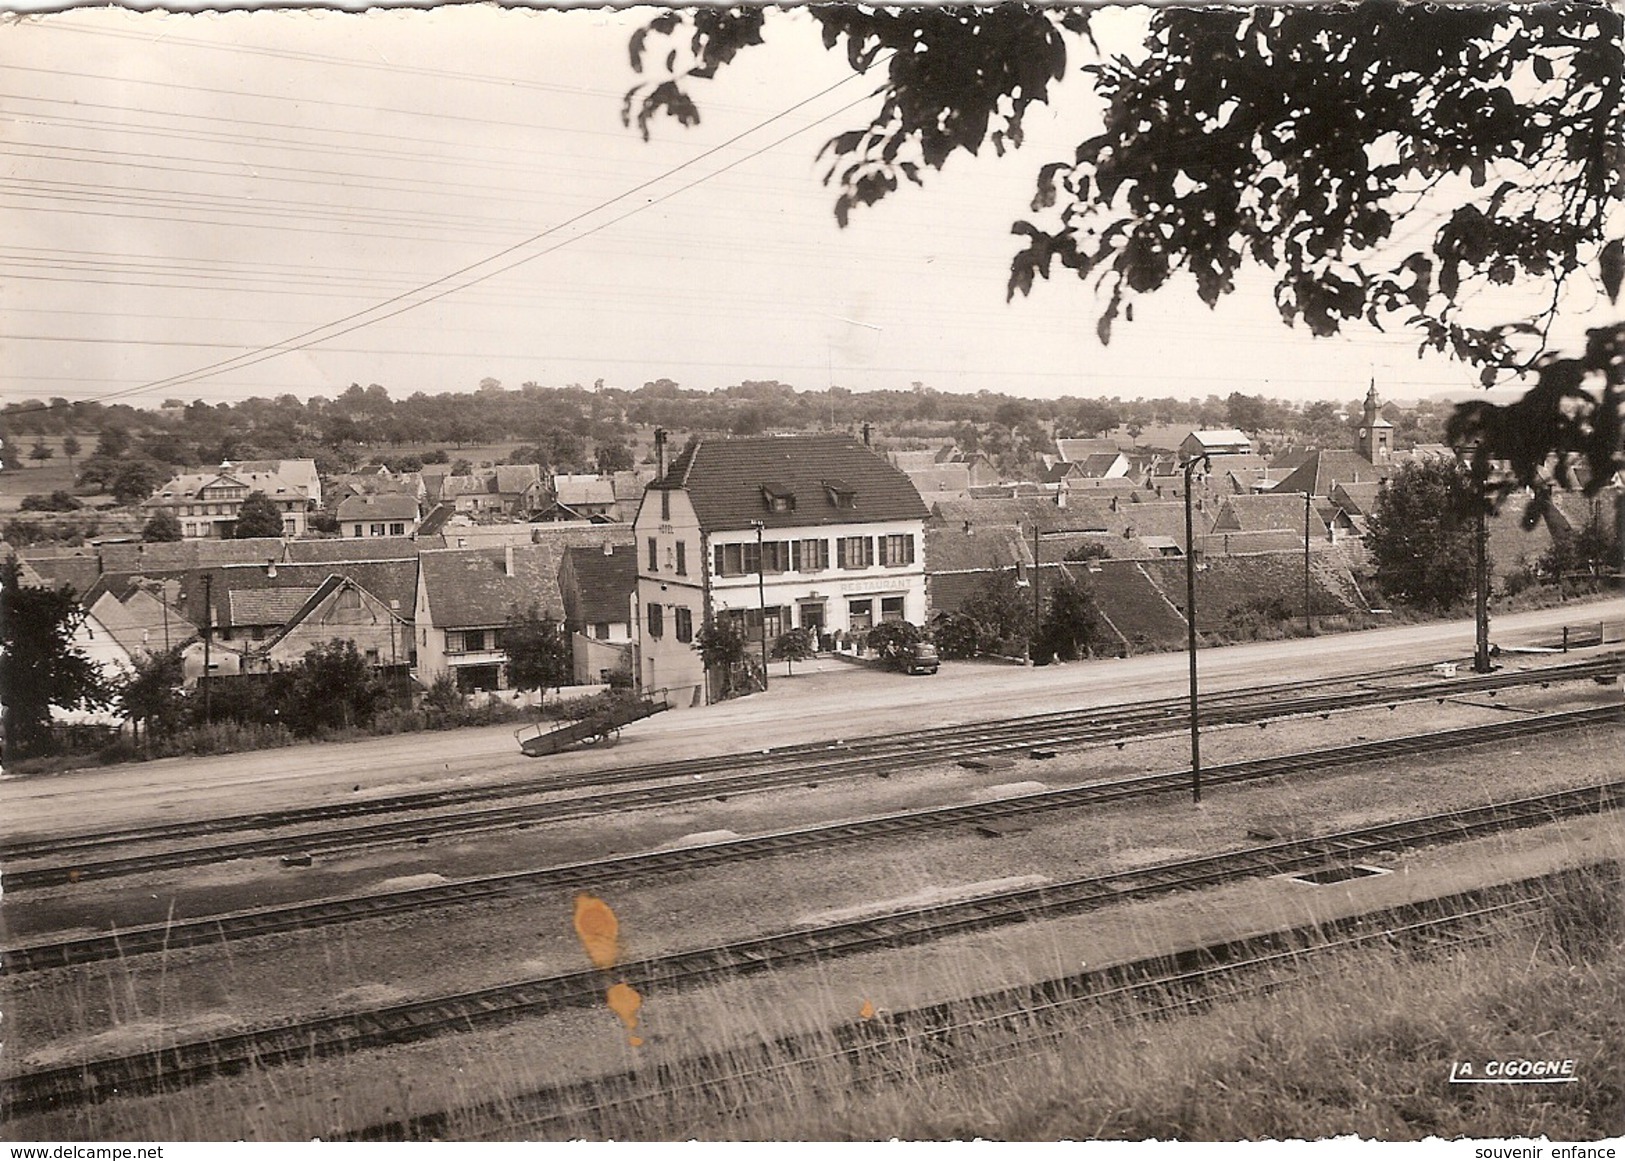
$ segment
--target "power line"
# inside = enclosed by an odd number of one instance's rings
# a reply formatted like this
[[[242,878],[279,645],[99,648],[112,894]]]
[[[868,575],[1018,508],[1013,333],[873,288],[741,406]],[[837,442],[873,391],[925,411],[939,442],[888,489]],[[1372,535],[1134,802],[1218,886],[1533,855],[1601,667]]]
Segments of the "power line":
[[[713,147],[561,223],[507,247],[486,258],[367,308],[237,357],[102,396],[97,402],[183,385],[228,370],[237,370],[347,333],[422,306],[548,254],[574,240],[596,233],[715,177],[806,131],[806,125],[672,192],[649,200],[624,214],[542,251],[474,276],[470,281],[408,303],[404,300],[470,274],[585,219],[593,213],[639,193],[809,105],[854,80],[858,74],[851,74]],[[813,121],[813,126],[870,99],[867,95]],[[393,306],[393,310],[368,320],[367,316]]]

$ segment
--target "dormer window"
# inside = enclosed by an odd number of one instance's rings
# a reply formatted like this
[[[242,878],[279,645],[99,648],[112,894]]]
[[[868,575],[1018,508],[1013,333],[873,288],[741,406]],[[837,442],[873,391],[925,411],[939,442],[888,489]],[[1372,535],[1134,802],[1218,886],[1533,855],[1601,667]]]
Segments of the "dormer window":
[[[784,484],[773,482],[766,482],[761,485],[761,491],[766,509],[771,512],[780,513],[794,512],[796,505],[794,493]]]
[[[835,479],[828,479],[823,482],[830,504],[837,509],[846,510],[852,510],[856,508],[856,493],[852,486],[841,480]]]

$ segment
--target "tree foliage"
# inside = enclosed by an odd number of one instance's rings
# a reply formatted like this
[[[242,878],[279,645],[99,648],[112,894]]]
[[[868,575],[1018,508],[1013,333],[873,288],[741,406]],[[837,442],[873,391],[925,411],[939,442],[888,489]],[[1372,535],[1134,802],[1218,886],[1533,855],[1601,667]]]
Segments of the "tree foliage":
[[[284,534],[282,516],[274,501],[262,492],[252,490],[243,501],[239,510],[235,526],[234,537],[239,539],[280,537]]]
[[[914,648],[925,637],[920,627],[906,621],[887,621],[874,626],[866,633],[865,644],[883,663],[901,669]]]
[[[49,748],[52,706],[64,709],[93,709],[107,706],[113,694],[99,667],[73,645],[73,636],[86,615],[69,587],[52,588],[22,584],[20,567],[15,560],[0,563],[0,702],[3,706],[5,745],[23,756]]]
[[[179,519],[169,509],[158,509],[142,528],[142,540],[148,542],[177,542],[183,538],[183,531]]]
[[[324,644],[312,646],[299,663],[279,676],[278,700],[282,716],[296,732],[309,735],[325,729],[342,729],[368,724],[388,700],[388,692],[379,676],[360,654],[352,640],[335,638]]]
[[[134,723],[138,733],[144,732],[148,747],[170,733],[184,721],[186,702],[182,689],[184,682],[184,666],[181,650],[176,648],[165,652],[149,652],[134,659],[134,671],[124,680],[118,691],[118,705],[121,712]]]
[[[1073,577],[1069,571],[1066,579],[1047,584],[1047,598],[1032,648],[1033,664],[1047,664],[1053,660],[1072,661],[1089,654],[1104,636],[1104,627],[1087,581]]]
[[[1474,590],[1479,489],[1470,469],[1455,459],[1438,457],[1404,463],[1380,490],[1368,523],[1366,542],[1372,553],[1378,585],[1390,599],[1431,611],[1448,611],[1469,597]]]
[[[811,630],[804,628],[791,628],[778,636],[771,646],[772,659],[785,661],[789,671],[795,661],[804,661],[813,657],[815,652],[815,644]]]
[[[502,644],[507,656],[507,675],[510,687],[524,691],[542,691],[567,684],[573,678],[573,657],[569,635],[554,621],[532,609],[523,616],[513,619],[502,630]]]
[[[809,8],[827,49],[841,49],[853,71],[881,73],[879,108],[866,126],[841,132],[825,144],[838,224],[961,152],[1021,145],[1023,116],[1064,76],[1075,52],[1103,105],[1102,130],[1038,169],[1030,220],[1017,220],[1008,295],[1026,294],[1059,269],[1092,281],[1105,304],[1095,329],[1103,344],[1138,296],[1189,282],[1209,307],[1234,290],[1243,267],[1267,270],[1282,321],[1328,336],[1352,322],[1410,327],[1431,348],[1479,366],[1486,386],[1509,372],[1538,371],[1539,384],[1519,411],[1476,405],[1459,416],[1452,438],[1476,438],[1486,457],[1514,459],[1518,484],[1532,484],[1552,453],[1585,460],[1593,489],[1621,465],[1621,328],[1594,333],[1584,357],[1560,359],[1543,352],[1568,282],[1585,270],[1615,302],[1625,279],[1625,242],[1611,223],[1625,199],[1625,15],[1598,0],[1532,5],[1428,5],[1374,0],[1353,5],[1159,6],[1138,50],[1105,57],[1094,39],[1092,14],[1059,8]],[[633,67],[665,61],[627,95],[624,115],[646,134],[656,115],[697,124],[700,110],[684,85],[714,75],[743,49],[763,42],[767,12],[705,10],[657,17],[631,40]],[[1492,321],[1468,310],[1475,297],[1507,287],[1545,304],[1516,321]]]

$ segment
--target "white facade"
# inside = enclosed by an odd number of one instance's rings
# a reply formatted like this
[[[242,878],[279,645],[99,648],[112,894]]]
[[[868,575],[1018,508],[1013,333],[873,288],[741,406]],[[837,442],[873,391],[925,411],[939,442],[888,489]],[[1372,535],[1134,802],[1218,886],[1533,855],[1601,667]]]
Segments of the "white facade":
[[[638,599],[639,681],[647,692],[667,691],[677,705],[703,703],[706,674],[693,639],[709,617],[737,616],[751,641],[771,640],[793,628],[809,628],[826,642],[849,644],[882,621],[926,622],[923,520],[908,520],[766,528],[704,532],[684,491],[656,489],[648,491],[634,524],[638,554]]]

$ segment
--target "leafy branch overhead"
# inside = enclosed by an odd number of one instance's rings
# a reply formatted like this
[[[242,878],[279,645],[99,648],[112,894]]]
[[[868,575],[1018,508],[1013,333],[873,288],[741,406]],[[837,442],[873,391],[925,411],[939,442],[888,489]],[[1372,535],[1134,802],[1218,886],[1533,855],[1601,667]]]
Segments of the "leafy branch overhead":
[[[1479,366],[1486,387],[1505,371],[1539,371],[1535,408],[1543,416],[1564,375],[1542,352],[1571,277],[1594,277],[1614,302],[1625,279],[1625,245],[1614,234],[1625,191],[1625,16],[1603,3],[1449,6],[1369,2],[1352,6],[1160,7],[1138,52],[1104,58],[1084,11],[1030,7],[866,9],[816,6],[802,11],[858,74],[878,73],[878,108],[866,126],[840,133],[825,145],[838,223],[961,152],[1019,146],[1029,106],[1050,100],[1074,51],[1103,106],[1101,131],[1039,168],[1029,219],[1018,221],[1007,294],[1026,294],[1060,268],[1092,281],[1105,303],[1096,328],[1103,344],[1138,296],[1188,283],[1209,307],[1234,290],[1244,265],[1268,270],[1282,321],[1330,336],[1351,322],[1412,327],[1421,345]],[[684,82],[712,76],[746,47],[763,43],[767,12],[702,10],[658,17],[632,41],[634,67],[650,67],[650,36],[670,44],[663,75],[628,92],[625,113],[644,131],[663,112],[692,125],[700,116]],[[1598,469],[1610,415],[1617,458],[1617,391],[1590,396],[1590,419],[1561,437]],[[1542,307],[1521,321],[1486,325],[1463,312],[1475,294],[1500,288],[1538,294]],[[1502,431],[1480,409],[1476,423],[1486,440]]]

